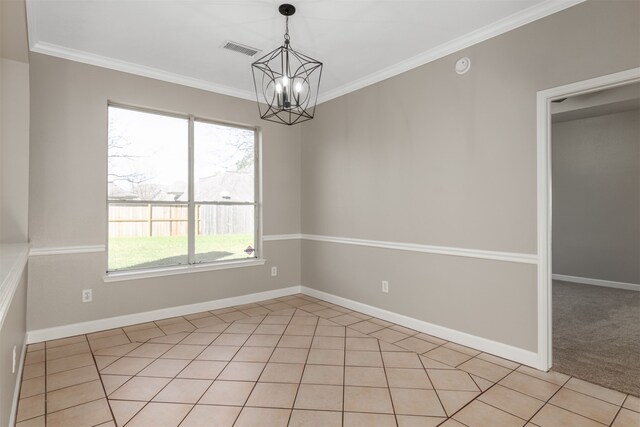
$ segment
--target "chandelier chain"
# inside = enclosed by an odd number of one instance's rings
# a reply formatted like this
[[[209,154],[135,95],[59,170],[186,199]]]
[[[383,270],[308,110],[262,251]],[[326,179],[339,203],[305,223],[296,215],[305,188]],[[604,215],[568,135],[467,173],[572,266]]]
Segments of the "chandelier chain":
[[[289,29],[288,25],[289,17],[287,16],[286,15],[285,32],[284,37],[285,41],[285,45],[288,45],[290,42]]]

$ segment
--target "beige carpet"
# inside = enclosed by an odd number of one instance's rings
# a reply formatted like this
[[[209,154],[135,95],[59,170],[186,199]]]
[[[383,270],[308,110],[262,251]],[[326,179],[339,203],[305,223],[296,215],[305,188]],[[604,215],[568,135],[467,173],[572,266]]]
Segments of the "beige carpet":
[[[553,287],[553,370],[570,375],[610,388],[640,397],[640,292],[555,281]]]

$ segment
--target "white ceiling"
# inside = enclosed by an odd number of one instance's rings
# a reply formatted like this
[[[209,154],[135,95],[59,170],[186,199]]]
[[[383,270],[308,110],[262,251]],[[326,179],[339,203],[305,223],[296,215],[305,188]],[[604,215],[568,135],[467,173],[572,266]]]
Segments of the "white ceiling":
[[[253,84],[250,65],[261,53],[252,58],[221,49],[223,42],[230,40],[260,49],[264,54],[282,44],[285,20],[277,11],[277,6],[284,1],[257,0],[27,0],[29,43],[33,51],[171,81],[253,100]],[[298,12],[289,20],[292,47],[324,63],[320,94],[321,101],[335,97],[415,67],[578,3],[583,0],[293,0]]]

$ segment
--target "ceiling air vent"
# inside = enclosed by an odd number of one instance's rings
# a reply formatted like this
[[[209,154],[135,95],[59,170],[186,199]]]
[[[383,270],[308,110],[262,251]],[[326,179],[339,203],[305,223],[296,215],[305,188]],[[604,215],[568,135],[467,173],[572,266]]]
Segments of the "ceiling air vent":
[[[231,41],[226,41],[222,46],[222,48],[229,50],[246,55],[252,57],[257,54],[260,50]]]

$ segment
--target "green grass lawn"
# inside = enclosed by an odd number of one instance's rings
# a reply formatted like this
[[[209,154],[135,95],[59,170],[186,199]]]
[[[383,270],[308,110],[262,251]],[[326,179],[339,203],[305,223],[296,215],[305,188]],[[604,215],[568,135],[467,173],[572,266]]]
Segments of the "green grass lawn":
[[[115,237],[109,238],[109,270],[187,264],[187,236],[174,236],[172,237]],[[253,234],[228,234],[224,235],[196,236],[196,261],[201,262],[207,262],[251,257],[243,251],[250,245],[255,248]]]

